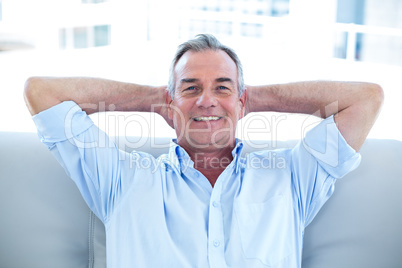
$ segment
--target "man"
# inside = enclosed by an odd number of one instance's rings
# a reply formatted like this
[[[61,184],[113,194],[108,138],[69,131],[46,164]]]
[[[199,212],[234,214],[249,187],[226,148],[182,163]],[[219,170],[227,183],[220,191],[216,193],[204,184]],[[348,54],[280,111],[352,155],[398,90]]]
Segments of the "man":
[[[382,90],[378,85],[365,83],[327,82],[307,82],[262,86],[244,86],[240,61],[232,50],[220,44],[212,35],[201,35],[179,46],[173,61],[168,89],[93,78],[30,78],[26,83],[25,98],[41,138],[76,183],[88,205],[104,223],[107,235],[107,260],[110,267],[300,267],[304,229],[311,221],[332,193],[335,181],[357,166],[360,160],[359,150],[375,120],[383,100]],[[161,109],[155,110],[176,130],[177,139],[171,142],[169,153],[156,160],[146,153],[134,152],[128,157],[114,146],[97,147],[93,144],[109,144],[108,137],[94,125],[87,115],[98,111],[100,102],[119,111],[151,111],[154,103]],[[284,161],[284,165],[267,167],[271,152],[260,151],[241,158],[242,142],[234,137],[237,121],[247,113],[269,111],[316,114],[324,118],[295,148],[275,151],[275,157]],[[138,159],[150,161],[151,166],[143,167]]]

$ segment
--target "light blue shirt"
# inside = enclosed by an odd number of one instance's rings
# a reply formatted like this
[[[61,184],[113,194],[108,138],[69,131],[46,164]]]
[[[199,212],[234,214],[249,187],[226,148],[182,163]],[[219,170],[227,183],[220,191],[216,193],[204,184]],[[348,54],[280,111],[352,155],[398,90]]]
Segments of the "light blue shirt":
[[[335,181],[356,167],[360,161],[360,155],[349,146],[339,132],[332,117],[327,118],[306,134],[305,138],[292,149],[281,149],[273,151],[261,151],[242,156],[243,143],[237,140],[233,153],[233,160],[218,178],[213,188],[207,179],[193,167],[193,163],[184,149],[171,141],[169,153],[156,158],[143,152],[126,153],[118,149],[105,133],[98,129],[87,115],[72,101],[55,106],[33,117],[41,140],[52,152],[78,187],[87,204],[105,224],[108,268],[129,267],[174,267],[214,267],[218,268],[229,267],[301,267],[301,259],[304,230],[333,192]]]

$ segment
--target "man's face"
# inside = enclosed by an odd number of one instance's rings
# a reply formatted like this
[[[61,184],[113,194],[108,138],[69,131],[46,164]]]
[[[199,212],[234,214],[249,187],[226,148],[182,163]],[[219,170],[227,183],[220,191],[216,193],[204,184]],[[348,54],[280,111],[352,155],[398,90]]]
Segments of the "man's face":
[[[198,52],[189,51],[184,54],[177,63],[175,67],[175,89],[174,98],[167,97],[167,101],[170,105],[169,112],[169,117],[173,120],[178,139],[178,144],[186,149],[196,151],[200,149],[216,149],[234,145],[236,125],[238,120],[243,117],[246,98],[246,93],[239,98],[237,79],[237,67],[234,61],[223,51],[219,50],[218,51],[206,50],[208,51]]]

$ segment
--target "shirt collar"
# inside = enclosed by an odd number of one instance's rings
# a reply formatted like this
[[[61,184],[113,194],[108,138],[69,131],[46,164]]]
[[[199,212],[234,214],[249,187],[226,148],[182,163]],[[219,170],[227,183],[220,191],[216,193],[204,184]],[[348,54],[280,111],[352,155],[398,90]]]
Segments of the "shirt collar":
[[[171,163],[171,164],[179,170],[190,167],[194,168],[194,163],[191,159],[187,152],[180,146],[177,143],[177,139],[173,139],[170,141],[169,152],[168,156]],[[241,158],[241,154],[243,149],[243,143],[240,139],[236,138],[235,142],[235,146],[232,152],[233,159],[230,165],[234,165],[237,173],[239,169],[239,159]]]
[[[194,167],[194,163],[191,159],[188,154],[182,147],[177,144],[177,139],[173,139],[170,141],[169,154],[169,159],[173,166],[180,170],[187,167]]]
[[[242,151],[244,146],[242,141],[240,139],[236,138],[235,148],[232,151],[233,160],[231,164],[235,165],[235,172],[238,173],[239,171],[240,162],[239,161],[241,158]]]

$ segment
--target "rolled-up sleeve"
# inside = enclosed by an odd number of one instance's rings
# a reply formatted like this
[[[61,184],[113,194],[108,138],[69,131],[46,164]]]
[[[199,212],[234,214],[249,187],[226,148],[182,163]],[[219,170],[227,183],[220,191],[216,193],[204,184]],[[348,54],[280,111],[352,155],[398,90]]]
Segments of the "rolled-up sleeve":
[[[292,151],[292,169],[294,190],[298,198],[299,206],[299,212],[306,227],[309,224],[322,206],[333,193],[336,179],[340,178],[356,168],[359,164],[361,159],[361,155],[348,145],[346,141],[342,136],[335,123],[332,115],[323,121],[307,133],[305,137]]]
[[[98,128],[84,111],[74,102],[68,101],[52,107],[34,116],[33,120],[37,126],[39,138],[45,144],[65,170],[69,177],[71,177],[78,187],[84,199],[90,208],[102,221],[106,221],[123,191],[125,189],[129,188],[130,179],[135,171],[135,167],[129,167],[129,154],[119,150],[106,134]]]
[[[32,118],[37,128],[39,138],[49,149],[54,146],[54,143],[70,139],[74,139],[77,135],[85,131],[94,125],[93,121],[86,114],[74,101],[66,101],[54,106],[35,115]]]

